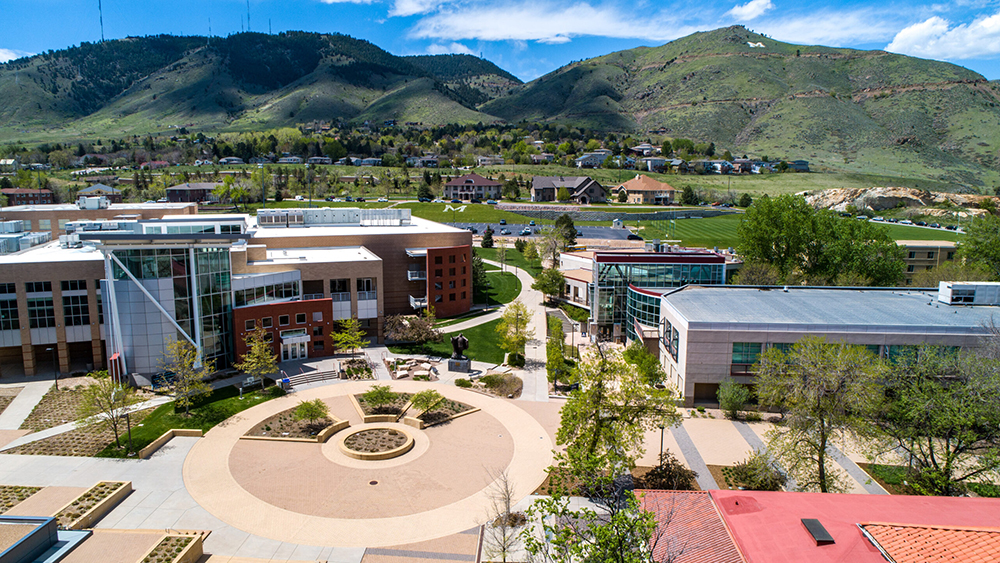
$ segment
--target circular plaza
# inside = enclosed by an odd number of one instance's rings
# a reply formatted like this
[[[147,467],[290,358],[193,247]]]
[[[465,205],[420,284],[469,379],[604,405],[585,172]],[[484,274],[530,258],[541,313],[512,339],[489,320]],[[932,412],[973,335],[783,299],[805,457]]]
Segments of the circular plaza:
[[[447,399],[472,407],[473,411],[424,429],[394,421],[364,423],[355,398],[369,389],[371,381],[340,383],[301,391],[248,409],[208,432],[193,448],[184,463],[184,482],[195,501],[222,521],[252,534],[297,544],[348,547],[382,547],[429,540],[470,529],[487,520],[490,488],[497,475],[505,469],[519,499],[530,494],[545,478],[545,469],[551,464],[552,443],[548,434],[535,419],[511,402],[450,386],[423,382],[392,381],[392,391],[412,394],[432,387]],[[326,403],[332,416],[351,423],[324,441],[245,439],[245,435],[262,421],[295,407],[299,402],[317,399]]]

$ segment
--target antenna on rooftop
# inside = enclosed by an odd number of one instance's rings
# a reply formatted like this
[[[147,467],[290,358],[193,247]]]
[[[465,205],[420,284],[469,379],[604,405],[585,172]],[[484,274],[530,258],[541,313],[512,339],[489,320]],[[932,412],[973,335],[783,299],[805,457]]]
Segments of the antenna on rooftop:
[[[104,36],[103,19],[103,15],[102,4],[101,0],[98,0],[99,10],[99,19],[101,31],[101,42],[103,43],[105,40]]]
[[[210,45],[210,38],[212,34],[211,27],[211,20],[209,16],[208,21],[208,35],[206,39],[206,45]]]
[[[247,32],[251,32],[250,23],[250,5],[249,0],[247,0]]]
[[[268,34],[270,35],[272,34],[271,25],[271,18],[269,18],[268,21]]]
[[[245,31],[244,24],[243,16],[241,14],[241,33]]]

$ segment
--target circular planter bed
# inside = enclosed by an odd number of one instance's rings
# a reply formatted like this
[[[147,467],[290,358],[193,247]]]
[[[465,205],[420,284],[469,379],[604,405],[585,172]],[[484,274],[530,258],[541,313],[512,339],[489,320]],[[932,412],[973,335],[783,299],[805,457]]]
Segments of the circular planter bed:
[[[297,420],[293,417],[296,406],[272,416],[262,421],[244,435],[256,437],[309,439],[314,438],[324,429],[335,422],[329,418],[323,418],[315,421]]]
[[[409,451],[414,445],[413,437],[399,428],[375,427],[358,430],[348,434],[340,444],[341,451],[346,455],[355,459],[364,460],[383,460],[395,458]]]

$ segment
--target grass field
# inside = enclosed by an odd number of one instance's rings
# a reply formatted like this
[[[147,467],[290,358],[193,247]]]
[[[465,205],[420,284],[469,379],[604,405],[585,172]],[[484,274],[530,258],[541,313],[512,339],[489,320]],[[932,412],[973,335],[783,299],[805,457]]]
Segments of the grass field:
[[[245,393],[241,399],[238,391],[233,385],[212,392],[212,394],[198,400],[191,406],[190,415],[186,416],[182,409],[175,413],[173,401],[157,408],[138,426],[131,428],[133,447],[137,451],[150,444],[169,429],[178,428],[208,430],[237,413],[262,403],[275,397],[261,390]],[[124,457],[125,449],[119,450],[111,444],[100,453],[97,457]]]
[[[665,232],[659,228],[664,222],[655,223],[646,221],[639,223],[642,228],[638,233],[647,240],[680,240],[680,246],[703,247],[708,248],[717,247],[722,248],[735,247],[738,241],[737,230],[742,215],[727,215],[702,219],[689,219],[677,220],[673,231]],[[961,239],[962,234],[942,229],[932,229],[893,224],[885,224],[890,236],[896,240],[937,240],[956,241]],[[669,230],[671,224],[666,223]]]
[[[464,354],[471,359],[496,364],[502,363],[505,353],[496,345],[498,338],[495,327],[501,322],[497,319],[493,321],[467,329],[461,331],[469,341],[469,347]],[[433,343],[397,345],[390,345],[387,349],[396,354],[428,355],[446,358],[450,356],[452,352],[450,338],[455,333],[444,333],[441,342]]]
[[[515,266],[528,272],[533,277],[537,276],[543,268],[537,263],[530,263],[525,259],[523,255],[514,248],[508,246],[507,251],[507,266]],[[496,261],[497,248],[482,249],[484,248],[476,248],[475,252],[485,260]]]
[[[521,291],[521,282],[513,272],[488,271],[487,278],[490,284],[488,292],[475,291],[473,295],[473,302],[476,304],[483,304],[487,303],[487,295],[491,304],[505,304],[515,300]]]

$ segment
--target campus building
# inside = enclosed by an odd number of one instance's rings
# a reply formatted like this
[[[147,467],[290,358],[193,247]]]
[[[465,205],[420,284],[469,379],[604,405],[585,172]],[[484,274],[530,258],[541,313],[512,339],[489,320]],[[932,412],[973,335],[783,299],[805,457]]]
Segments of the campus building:
[[[896,244],[904,249],[905,275],[904,281],[906,285],[912,285],[914,273],[935,268],[947,262],[955,261],[957,249],[955,241],[915,240],[897,240]]]
[[[805,335],[822,336],[829,341],[868,346],[875,353],[890,359],[924,344],[964,348],[978,346],[987,326],[1000,312],[1000,283],[942,282],[939,289],[864,288],[711,286],[693,285],[662,293],[659,299],[659,322],[655,327],[660,359],[669,381],[680,390],[688,407],[698,401],[715,402],[719,384],[729,377],[749,386],[754,383],[753,365],[768,347],[789,348]],[[633,317],[647,330],[652,319],[637,311]],[[654,292],[633,290],[648,300],[656,300]]]
[[[0,220],[21,220],[25,231],[49,231],[53,239],[66,233],[66,224],[72,221],[84,220],[97,221],[110,221],[147,220],[173,215],[198,215],[198,205],[193,203],[114,203],[104,197],[84,197],[82,202],[45,205],[19,205],[0,209]],[[88,204],[96,200],[95,206]]]
[[[615,340],[636,339],[634,323],[630,316],[630,300],[642,298],[642,294],[630,291],[630,287],[651,289],[679,287],[690,284],[725,284],[726,258],[717,252],[700,249],[677,249],[661,252],[597,252],[593,253],[591,269],[592,281],[587,288],[591,296],[586,300],[590,307],[590,333]]]
[[[412,217],[409,210],[322,208],[263,210],[257,215],[174,215],[155,219],[69,221],[59,241],[0,257],[0,373],[72,372],[105,367],[113,372],[146,374],[158,372],[168,340],[186,339],[219,369],[235,362],[246,333],[258,326],[268,330],[281,361],[331,354],[334,322],[356,316],[371,338],[381,341],[385,315],[410,313],[432,304],[439,316],[457,315],[471,309],[471,232]]]

